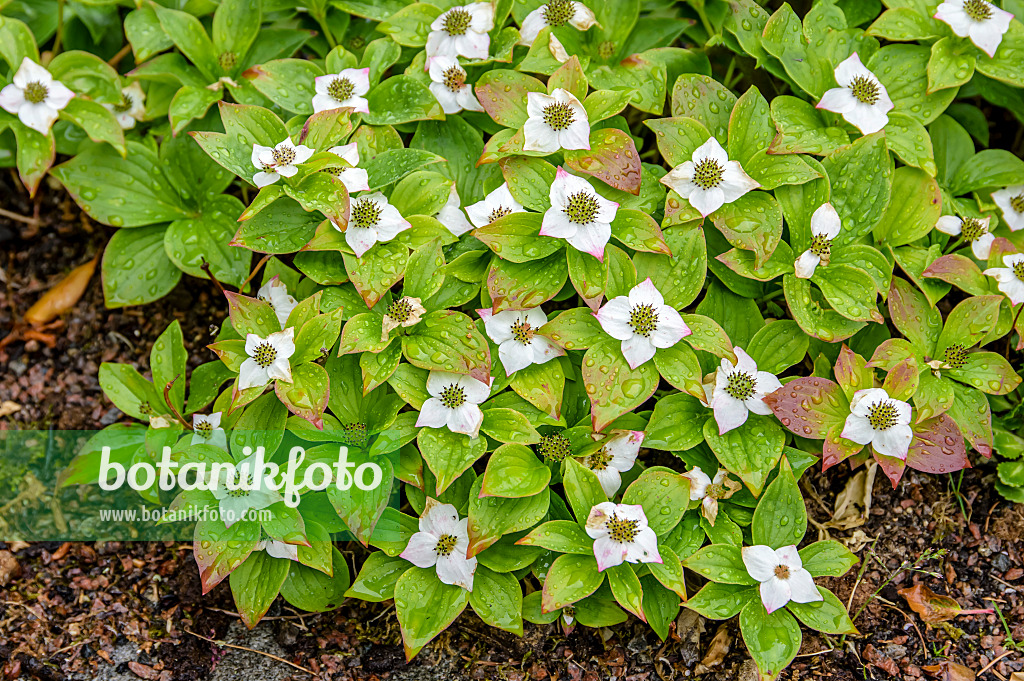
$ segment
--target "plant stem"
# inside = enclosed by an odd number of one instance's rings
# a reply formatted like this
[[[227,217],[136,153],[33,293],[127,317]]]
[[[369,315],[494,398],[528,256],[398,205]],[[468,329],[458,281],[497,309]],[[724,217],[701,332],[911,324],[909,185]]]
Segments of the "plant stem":
[[[337,45],[332,33],[326,23],[326,13],[316,13],[314,16],[324,35],[331,49],[334,49]]]
[[[1017,322],[1021,315],[1021,312],[1024,311],[1024,302],[1018,308],[1007,336],[1004,354],[1005,358],[1009,360],[1011,345],[1011,341],[1013,333],[1016,327]]]
[[[64,23],[64,0],[58,0],[57,5],[57,27],[53,47],[51,51],[54,56],[60,52],[63,35]]]

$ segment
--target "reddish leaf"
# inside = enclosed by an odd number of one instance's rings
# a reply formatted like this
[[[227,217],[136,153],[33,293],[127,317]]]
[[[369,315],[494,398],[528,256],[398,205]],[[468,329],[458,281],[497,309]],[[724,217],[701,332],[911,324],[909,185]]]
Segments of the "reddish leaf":
[[[942,318],[937,309],[930,305],[926,297],[910,283],[898,277],[893,277],[888,298],[888,305],[892,321],[899,331],[914,345],[916,350],[923,354],[932,354],[942,327]]]
[[[845,423],[833,425],[827,433],[823,443],[822,460],[822,470],[824,471],[845,460],[851,460],[851,467],[856,467],[851,457],[853,457],[863,450],[863,446],[844,439],[840,435],[845,425]]]
[[[914,438],[910,446],[906,462],[913,469],[928,473],[944,474],[971,467],[967,454],[963,435],[956,423],[948,415],[944,414],[914,426]]]
[[[476,95],[482,107],[495,122],[509,128],[520,128],[527,118],[526,110],[527,92],[546,92],[545,85],[535,78],[512,70],[499,69],[490,71],[482,75],[475,86]]]
[[[856,391],[873,387],[873,373],[862,356],[852,351],[844,342],[834,368],[836,378],[848,399],[852,399],[853,395]]]
[[[873,451],[874,457],[880,468],[891,482],[894,489],[896,488],[904,473],[907,464],[902,460],[897,458],[880,455],[877,451]]]
[[[641,169],[640,158],[632,139],[627,133],[612,127],[591,132],[590,138],[590,150],[570,150],[565,152],[565,162],[568,167],[596,178],[615,188],[635,195],[639,194],[641,183]]]
[[[886,376],[883,387],[889,395],[895,399],[905,401],[909,400],[915,392],[919,383],[919,371],[915,359],[910,357],[898,363]]]
[[[895,338],[886,340],[877,347],[869,362],[865,365],[870,368],[880,368],[887,372],[892,370],[903,361],[914,356],[914,349],[908,340]]]
[[[828,379],[811,376],[793,380],[763,399],[784,426],[792,432],[804,438],[823,439],[831,428],[844,423],[850,408],[840,386],[836,383]]]
[[[926,624],[935,624],[950,620],[960,615],[971,614],[992,614],[993,610],[989,609],[963,610],[957,601],[949,597],[936,594],[928,587],[920,583],[911,587],[898,590],[899,595],[905,599],[912,610],[919,615]]]
[[[937,258],[922,273],[922,277],[936,278],[951,284],[973,295],[982,295],[988,292],[988,284],[981,270],[975,262],[969,258],[958,254],[952,254]]]

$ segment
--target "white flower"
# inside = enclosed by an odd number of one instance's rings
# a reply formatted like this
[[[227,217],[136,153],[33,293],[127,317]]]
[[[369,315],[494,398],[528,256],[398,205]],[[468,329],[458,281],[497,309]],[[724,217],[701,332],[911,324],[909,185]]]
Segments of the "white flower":
[[[290,327],[285,330],[269,334],[265,339],[251,333],[246,336],[245,351],[248,356],[243,362],[240,368],[238,383],[238,390],[245,390],[253,387],[264,386],[274,379],[292,382],[289,358],[295,353],[294,328]]]
[[[557,27],[568,24],[581,31],[585,31],[597,23],[594,12],[581,2],[577,0],[550,0],[545,4],[530,12],[523,21],[520,32],[521,36],[519,45],[531,46],[536,39],[541,30],[548,26]]]
[[[461,207],[461,200],[458,194],[454,181],[450,188],[449,196],[445,204],[437,214],[438,221],[450,231],[455,236],[459,236],[473,229],[473,226],[467,218]]]
[[[593,507],[586,521],[586,533],[595,540],[593,548],[599,571],[625,563],[662,563],[657,544],[657,536],[649,526],[642,505],[615,504],[611,502],[602,502]]]
[[[1003,218],[1012,232],[1024,229],[1024,184],[998,190],[991,195],[994,202],[998,205],[1002,212]]]
[[[828,90],[818,104],[817,108],[841,114],[845,120],[856,127],[865,135],[878,132],[888,123],[888,113],[894,106],[885,87],[861,62],[856,52],[836,67],[834,72],[836,80],[840,87]]]
[[[535,364],[543,364],[565,353],[560,348],[544,336],[537,335],[536,331],[548,321],[545,313],[540,307],[524,310],[506,310],[493,315],[490,309],[477,310],[485,324],[485,330],[490,339],[499,345],[499,356],[508,376],[519,370]]]
[[[771,613],[783,607],[791,601],[798,603],[806,603],[822,601],[823,597],[815,585],[812,577],[808,571],[804,569],[797,548],[793,545],[775,549],[765,545],[742,547],[742,559],[749,575],[760,583],[760,595],[767,612]]]
[[[54,78],[46,69],[25,56],[11,83],[0,90],[0,107],[12,114],[16,114],[24,125],[46,135],[58,117],[59,113],[76,94]]]
[[[552,153],[562,149],[590,149],[589,137],[590,133],[590,125],[587,113],[581,102],[570,92],[562,88],[557,88],[549,95],[537,92],[527,92],[527,108],[528,118],[523,127],[525,141],[523,146],[524,150]]]
[[[428,70],[431,81],[429,89],[441,105],[445,114],[454,114],[463,110],[478,111],[483,111],[471,85],[466,83],[467,72],[459,65],[458,59],[452,56],[440,55],[431,59]]]
[[[149,415],[149,425],[154,428],[161,429],[166,428],[170,428],[172,424],[167,418],[161,415]]]
[[[880,388],[870,388],[856,391],[851,402],[851,414],[847,417],[841,437],[861,445],[871,444],[879,454],[905,460],[913,435],[910,425],[912,408],[908,403],[891,398],[885,390]]]
[[[490,192],[483,200],[466,207],[466,211],[472,224],[477,227],[483,227],[509,214],[525,212],[525,208],[513,197],[506,182]]]
[[[427,68],[431,65],[433,59],[440,56],[456,57],[460,56],[470,59],[486,59],[488,55],[490,39],[488,34],[494,23],[494,8],[490,2],[479,2],[460,6],[451,7],[432,22],[426,44]]]
[[[418,323],[426,312],[421,299],[416,297],[405,296],[392,302],[385,311],[382,322],[382,334],[381,341],[386,343],[392,330],[399,327],[411,327]]]
[[[948,24],[955,34],[960,37],[969,37],[973,44],[993,58],[1007,30],[1014,15],[985,0],[945,0],[937,8],[934,18]]]
[[[491,386],[469,376],[439,371],[431,371],[428,376],[426,387],[431,397],[423,403],[416,427],[447,428],[453,432],[468,434],[472,439],[478,436],[483,417],[479,404],[488,398]]]
[[[192,414],[192,421],[193,435],[191,441],[191,445],[204,444],[209,444],[227,450],[226,432],[221,427],[222,412],[213,412],[209,416],[198,414]]]
[[[468,518],[459,518],[456,508],[450,504],[443,504],[428,496],[422,516],[419,520],[419,531],[411,537],[407,546],[400,556],[420,568],[435,567],[438,579],[443,583],[461,587],[471,592],[478,558],[467,558],[469,545]]]
[[[255,469],[257,452],[235,464],[234,475],[224,468],[220,468],[218,477],[214,482],[212,492],[218,501],[221,518],[228,527],[243,519],[250,510],[258,511],[282,500],[280,493],[271,487],[272,479],[268,476],[257,478]]]
[[[811,246],[795,262],[795,275],[800,278],[810,278],[819,264],[824,265],[829,264],[831,243],[841,231],[841,221],[837,212],[831,203],[824,203],[812,214],[810,225],[812,236]]]
[[[744,424],[750,411],[761,415],[768,415],[772,413],[770,408],[762,399],[782,386],[776,376],[768,372],[758,370],[756,363],[745,351],[738,347],[733,347],[738,362],[734,365],[724,357],[717,372],[710,405],[719,428],[719,433],[723,434]]]
[[[391,240],[400,233],[410,228],[411,224],[403,218],[396,208],[390,204],[382,193],[374,192],[352,200],[350,207],[350,219],[347,230],[344,232],[347,244],[352,248],[356,256],[361,258],[374,244]],[[341,232],[340,227],[332,221],[332,225]]]
[[[603,262],[604,250],[611,236],[611,223],[614,219],[619,204],[599,196],[587,180],[570,174],[559,166],[549,192],[551,206],[544,215],[540,235],[564,239],[577,250],[588,253]]]
[[[118,104],[103,103],[104,107],[113,113],[115,118],[123,130],[132,129],[136,124],[144,119],[145,109],[145,94],[139,82],[135,81],[121,90],[122,102]]]
[[[260,188],[275,183],[280,176],[291,177],[297,173],[297,165],[306,162],[314,153],[314,149],[301,145],[295,146],[288,137],[274,147],[270,147],[254,144],[251,157],[252,164],[259,171],[253,175],[253,183]]]
[[[692,332],[676,310],[665,304],[664,299],[651,280],[647,279],[632,288],[627,296],[619,296],[606,302],[595,315],[605,332],[621,342],[621,351],[631,369],[635,369],[653,358],[658,348],[670,348]]]
[[[718,471],[713,480],[706,475],[699,466],[694,468],[681,476],[690,480],[690,501],[702,500],[702,515],[714,526],[718,512],[718,500],[723,499],[728,499],[741,488],[740,484],[730,478],[728,473],[724,468]]]
[[[969,242],[975,257],[982,261],[987,261],[995,237],[989,230],[990,218],[980,218],[968,217],[963,219],[950,215],[940,217],[935,226],[940,232],[953,236],[961,236],[963,241]]]
[[[352,167],[345,168],[336,166],[325,170],[339,179],[343,183],[350,194],[356,192],[369,190],[367,170],[356,167],[360,160],[357,143],[335,146],[327,151],[338,156]]]
[[[586,467],[593,471],[601,484],[606,495],[610,498],[616,494],[622,484],[621,473],[627,472],[633,468],[645,435],[643,431],[623,431],[612,435],[605,440],[601,448],[584,458],[582,462]]]
[[[985,270],[984,274],[995,278],[998,283],[998,289],[1008,297],[1013,305],[1024,303],[1024,253],[1009,254],[1003,257],[1004,268],[990,268]]]
[[[715,137],[711,137],[693,152],[690,160],[674,168],[661,179],[661,183],[675,191],[705,217],[717,210],[726,203],[731,203],[752,190],[757,188],[761,185],[745,173],[738,161],[730,161],[727,153]]]
[[[296,299],[288,293],[286,284],[276,275],[261,287],[257,293],[257,298],[270,304],[283,330],[286,326],[287,320],[292,311],[298,304]]]
[[[298,545],[292,544],[269,538],[264,538],[259,541],[254,548],[254,550],[264,550],[269,555],[276,558],[298,561]]]
[[[339,108],[351,108],[358,113],[368,113],[368,103],[364,96],[369,91],[369,68],[350,68],[344,69],[339,73],[315,77],[315,93],[312,100],[314,113]]]

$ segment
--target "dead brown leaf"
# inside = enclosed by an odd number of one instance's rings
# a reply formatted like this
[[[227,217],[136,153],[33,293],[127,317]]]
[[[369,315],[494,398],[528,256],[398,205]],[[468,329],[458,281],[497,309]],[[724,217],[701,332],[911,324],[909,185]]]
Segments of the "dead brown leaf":
[[[702,674],[707,672],[712,668],[721,664],[731,647],[732,637],[726,624],[721,624],[717,630],[704,657],[694,670],[694,674]]]
[[[864,525],[870,511],[872,500],[872,489],[878,465],[871,461],[864,469],[859,471],[849,480],[841,493],[836,498],[835,508],[832,519],[823,524],[826,528],[841,530],[849,530]]]
[[[912,587],[901,589],[897,592],[908,602],[911,609],[920,616],[923,621],[928,624],[935,624],[950,620],[960,615],[971,614],[991,614],[993,609],[966,610],[961,608],[960,604],[952,598],[934,593],[931,589],[922,584],[917,584]]]
[[[899,669],[895,661],[885,655],[876,649],[872,644],[868,644],[863,651],[864,658],[873,666],[883,670],[892,676],[898,676]]]
[[[0,405],[0,418],[8,416],[18,412],[22,409],[21,405],[10,400],[4,400]]]
[[[939,664],[926,666],[921,668],[929,674],[935,676],[942,681],[974,681],[976,677],[975,672],[967,667],[948,660],[942,660]],[[1013,680],[1011,676],[1011,681],[1024,681],[1024,679]]]
[[[17,560],[10,551],[4,550],[0,550],[0,587],[5,587],[9,583],[11,579],[17,577],[21,572],[21,568]]]
[[[25,321],[34,326],[41,326],[46,324],[72,309],[83,295],[97,265],[98,255],[90,261],[74,269],[64,278],[43,295],[24,315]]]
[[[129,661],[128,666],[131,671],[138,676],[149,681],[158,681],[160,678],[160,673],[150,667],[134,661]]]

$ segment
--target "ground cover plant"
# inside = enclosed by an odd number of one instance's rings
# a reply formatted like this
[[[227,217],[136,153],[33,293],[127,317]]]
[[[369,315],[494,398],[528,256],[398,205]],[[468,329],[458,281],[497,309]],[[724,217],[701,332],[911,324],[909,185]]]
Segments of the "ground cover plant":
[[[470,608],[490,626],[522,635],[524,621],[604,628],[637,616],[664,639],[683,606],[713,620],[738,617],[743,639],[763,678],[776,678],[798,653],[804,627],[832,637],[858,633],[843,603],[814,579],[840,576],[857,560],[839,541],[811,541],[799,478],[811,467],[876,465],[896,488],[907,469],[948,475],[999,455],[997,490],[1012,502],[1024,502],[1020,359],[1024,338],[1024,175],[1020,136],[993,147],[988,119],[1024,120],[1024,4],[1016,0],[762,3],[751,0],[668,2],[312,3],[226,1],[135,6],[68,3],[56,24],[28,0],[5,6],[0,15],[0,54],[4,62],[0,146],[31,193],[48,177],[62,185],[92,219],[113,228],[100,267],[109,308],[152,303],[188,276],[209,279],[229,309],[201,364],[190,371],[181,327],[173,322],[153,346],[148,379],[129,364],[104,363],[98,382],[126,419],[101,431],[61,477],[62,486],[99,483],[103,446],[122,469],[157,460],[166,444],[178,466],[253,462],[258,447],[283,466],[294,443],[307,447],[287,493],[215,477],[199,488],[144,493],[145,501],[179,510],[270,511],[269,519],[195,522],[194,553],[205,592],[227,578],[244,623],[255,626],[278,596],[304,611],[330,611],[348,598],[394,602],[409,658]],[[329,466],[341,443],[354,469],[371,464],[383,473],[377,486],[320,487],[313,473]],[[342,537],[374,550],[353,575],[334,540]]]

